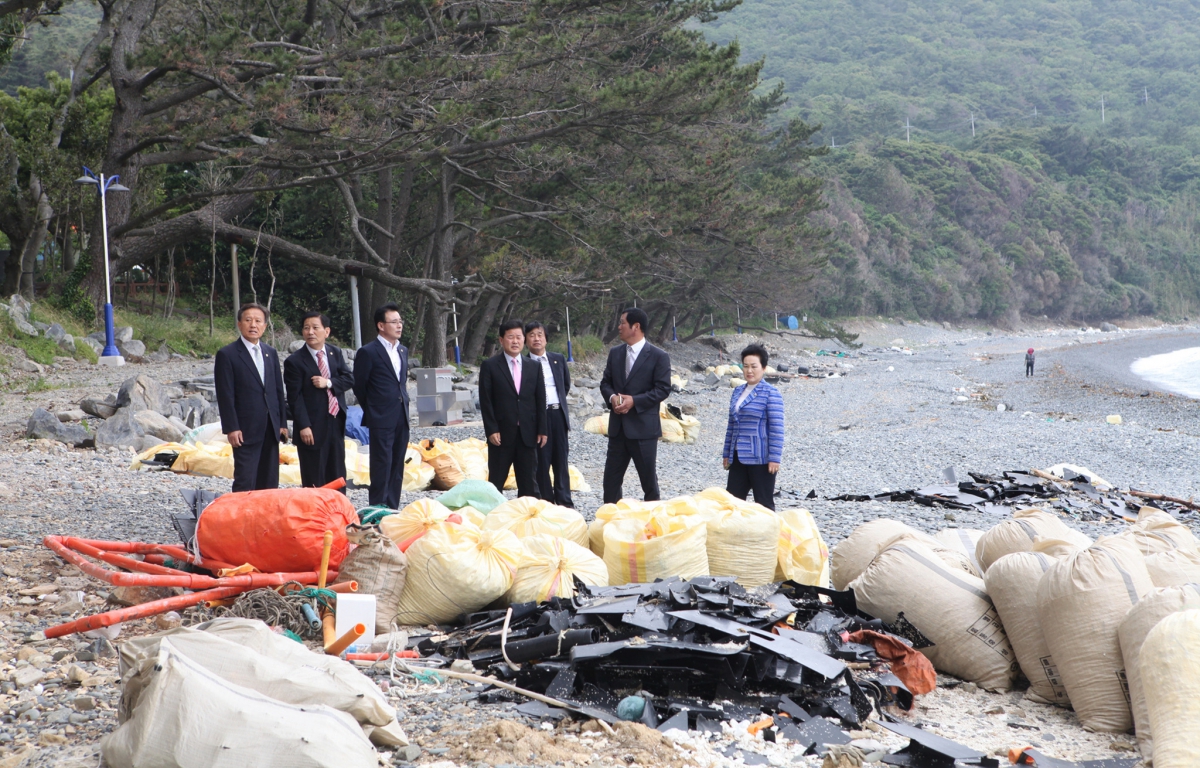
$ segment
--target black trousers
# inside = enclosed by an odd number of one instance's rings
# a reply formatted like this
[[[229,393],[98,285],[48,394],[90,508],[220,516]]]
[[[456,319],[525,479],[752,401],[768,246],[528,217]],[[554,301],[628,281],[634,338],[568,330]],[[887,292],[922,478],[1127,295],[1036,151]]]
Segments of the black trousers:
[[[538,449],[537,481],[542,499],[564,507],[573,508],[570,485],[568,456],[569,452],[568,433],[566,417],[561,408],[547,410],[548,438],[547,444]],[[555,478],[552,483],[550,476],[551,467]]]
[[[657,438],[641,439],[631,439],[620,436],[610,436],[608,446],[603,479],[603,503],[615,503],[623,497],[623,484],[626,471],[631,459],[636,467],[644,494],[644,500],[653,501],[660,499],[660,493],[656,472]]]
[[[498,491],[503,492],[510,468],[513,468],[517,484],[517,495],[538,497],[537,469],[538,465],[538,446],[527,446],[522,442],[518,433],[514,431],[511,435],[501,434],[501,446],[488,444],[488,461],[489,479]]]
[[[322,486],[339,478],[345,478],[345,446],[344,439],[346,418],[343,411],[336,417],[323,414],[317,417],[328,420],[322,431],[325,436],[324,440],[314,442],[312,446],[304,444],[297,433],[295,441],[303,487],[315,487]]]
[[[409,426],[406,420],[399,427],[371,427],[369,464],[371,481],[368,495],[369,505],[384,505],[390,509],[399,509],[403,482],[405,454],[409,440]]]
[[[1030,362],[1026,362],[1026,376],[1028,377],[1033,375],[1034,371],[1034,363]]]
[[[240,447],[233,448],[234,472],[232,491],[236,492],[279,488],[279,436],[268,423],[266,433],[260,441],[252,444],[243,443]]]
[[[727,491],[732,495],[743,500],[747,499],[749,492],[753,490],[755,503],[775,511],[773,499],[776,475],[769,472],[768,464],[755,464],[749,465],[741,463],[735,453],[731,462],[727,482]]]

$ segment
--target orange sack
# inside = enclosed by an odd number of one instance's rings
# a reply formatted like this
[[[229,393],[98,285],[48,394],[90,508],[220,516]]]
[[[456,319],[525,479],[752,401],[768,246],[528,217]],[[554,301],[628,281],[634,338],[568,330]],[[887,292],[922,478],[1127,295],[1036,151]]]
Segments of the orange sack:
[[[249,563],[262,572],[314,572],[320,567],[324,533],[331,530],[333,539],[328,568],[336,570],[350,550],[345,527],[359,522],[355,508],[348,498],[339,491],[322,488],[288,488],[223,494],[201,512],[195,537],[203,557],[234,564]]]

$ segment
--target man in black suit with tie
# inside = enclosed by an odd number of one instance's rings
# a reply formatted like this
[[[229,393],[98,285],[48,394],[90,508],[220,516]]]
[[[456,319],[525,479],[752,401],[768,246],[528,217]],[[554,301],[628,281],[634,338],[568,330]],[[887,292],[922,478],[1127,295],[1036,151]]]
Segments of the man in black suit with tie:
[[[489,479],[501,493],[511,466],[515,470],[518,496],[538,496],[537,471],[537,450],[547,442],[546,411],[546,392],[541,365],[520,355],[525,343],[522,321],[510,320],[500,325],[499,334],[502,352],[485,361],[480,368],[479,381],[480,408],[488,443],[488,461]]]
[[[658,407],[671,391],[669,355],[645,340],[645,332],[650,320],[642,309],[631,308],[623,311],[617,333],[623,343],[610,350],[601,383],[601,391],[611,410],[608,426],[608,447],[603,479],[603,503],[615,503],[623,497],[623,480],[631,459],[637,469],[646,501],[659,500],[660,495],[656,472],[657,443],[662,434]]]
[[[384,505],[391,509],[399,509],[403,480],[405,455],[409,440],[409,398],[407,390],[408,366],[407,349],[399,343],[403,328],[399,307],[393,303],[386,303],[375,310],[374,317],[378,332],[377,339],[359,349],[355,357],[353,390],[363,410],[362,424],[370,431],[370,471],[371,481],[368,498],[371,505]]]
[[[284,361],[284,380],[288,403],[297,437],[296,442],[302,484],[306,487],[318,487],[345,476],[345,454],[344,441],[346,417],[345,392],[353,387],[353,377],[340,349],[326,342],[330,332],[330,319],[320,312],[308,312],[303,316],[301,333],[306,343]]]
[[[279,441],[287,441],[286,403],[278,356],[275,350],[260,340],[267,324],[268,310],[258,304],[250,303],[238,308],[237,319],[240,338],[216,352],[214,378],[222,429],[233,448],[234,472],[232,487],[234,492],[277,488],[279,475]]]
[[[564,507],[573,508],[570,486],[568,454],[569,416],[566,397],[570,389],[570,374],[565,357],[561,354],[546,351],[546,330],[540,322],[533,321],[524,325],[525,341],[530,353],[530,359],[541,365],[546,392],[547,442],[538,449],[537,481],[542,499]],[[553,482],[549,475],[553,467]]]

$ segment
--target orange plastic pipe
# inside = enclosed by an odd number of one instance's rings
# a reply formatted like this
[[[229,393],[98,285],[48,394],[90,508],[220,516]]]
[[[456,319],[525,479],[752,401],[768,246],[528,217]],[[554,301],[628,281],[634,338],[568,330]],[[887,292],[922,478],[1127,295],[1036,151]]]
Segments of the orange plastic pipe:
[[[335,618],[332,613],[326,612],[322,615],[323,647],[327,648],[337,642],[335,631]]]
[[[244,587],[223,587],[180,596],[175,596],[145,603],[135,606],[97,614],[49,628],[43,633],[47,640],[79,632],[111,626],[115,624],[184,608],[203,602],[231,597],[245,591]]]
[[[322,552],[320,562],[320,567],[318,573],[318,580],[317,585],[319,589],[324,589],[326,584],[333,537],[332,532],[327,530],[324,534]]]
[[[325,653],[331,655],[338,656],[357,640],[366,632],[366,628],[364,624],[359,623],[339,638],[331,645],[325,647]]]
[[[318,576],[315,572],[293,573],[258,573],[218,578],[196,574],[189,574],[167,570],[174,575],[154,573],[127,573],[104,568],[85,559],[79,552],[99,558],[107,554],[81,540],[73,540],[68,537],[46,536],[43,541],[48,548],[86,573],[116,586],[152,586],[179,587],[189,589],[212,589],[226,587],[239,587],[243,589],[278,586],[289,581],[311,584],[317,581]],[[147,564],[130,559],[130,562],[142,567]]]
[[[196,556],[179,546],[163,544],[139,542],[127,542],[87,539],[72,537],[58,537],[65,539],[71,547],[73,542],[81,542],[95,548],[109,552],[121,552],[131,554],[163,554],[184,562],[188,562],[212,570],[237,567],[231,564]]]
[[[359,585],[357,581],[351,580],[351,581],[336,583],[337,584],[327,585],[326,588],[336,593],[353,593],[358,591]]]
[[[768,728],[775,724],[772,717],[767,717],[748,726],[748,732],[750,735],[754,735],[766,728]]]

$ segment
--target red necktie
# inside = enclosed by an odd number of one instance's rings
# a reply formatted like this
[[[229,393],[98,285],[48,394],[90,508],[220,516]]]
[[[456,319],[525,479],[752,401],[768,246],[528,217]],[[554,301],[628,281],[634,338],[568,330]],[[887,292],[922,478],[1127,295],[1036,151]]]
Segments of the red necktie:
[[[330,372],[324,356],[325,354],[322,349],[317,352],[317,360],[319,369],[321,376],[328,380],[331,380]],[[332,392],[331,387],[326,389],[328,401],[328,410],[330,415],[336,417],[340,410],[336,396]]]

